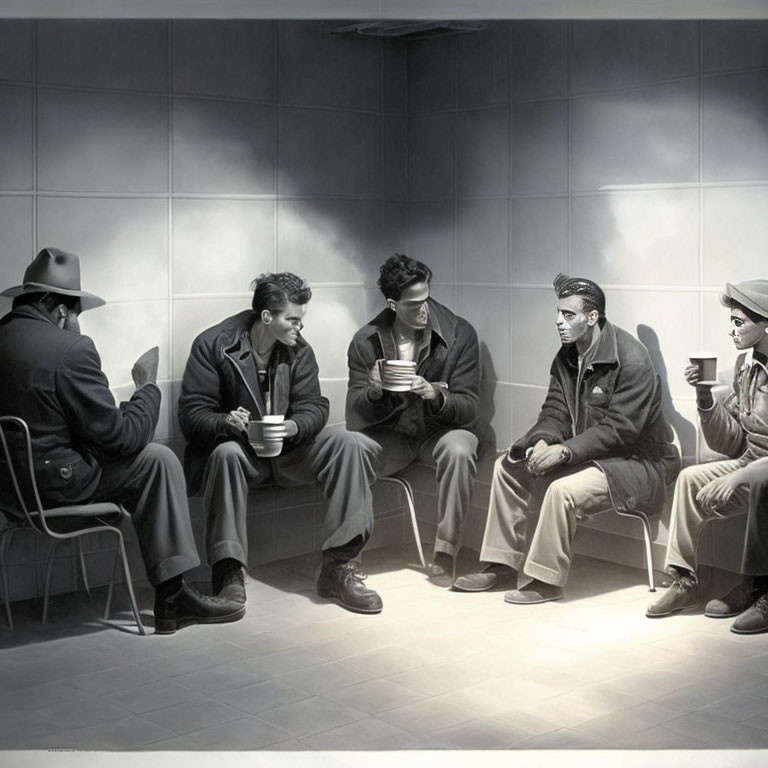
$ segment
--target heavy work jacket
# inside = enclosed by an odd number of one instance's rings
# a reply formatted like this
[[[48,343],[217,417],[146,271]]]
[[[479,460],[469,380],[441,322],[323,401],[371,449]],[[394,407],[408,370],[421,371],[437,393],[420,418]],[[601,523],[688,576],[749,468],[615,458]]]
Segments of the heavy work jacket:
[[[481,441],[492,442],[489,426],[477,418],[480,386],[480,360],[477,334],[469,322],[451,312],[448,308],[430,298],[428,302],[429,310],[428,343],[423,346],[418,357],[416,373],[431,382],[442,382],[447,386],[436,405],[409,393],[384,392],[381,400],[371,401],[367,395],[369,373],[377,359],[397,359],[397,349],[392,331],[395,313],[386,308],[355,334],[348,348],[349,379],[346,401],[346,425],[348,429],[360,431],[370,427],[381,427],[420,439],[444,428],[463,428],[475,432]]]
[[[30,429],[36,476],[45,505],[82,503],[89,501],[99,483],[102,463],[130,457],[140,452],[152,439],[159,414],[161,394],[156,384],[148,384],[136,390],[131,399],[117,407],[93,341],[87,336],[59,328],[50,318],[33,306],[21,306],[0,319],[0,415],[16,415],[26,421]],[[6,501],[11,488],[5,471],[0,476],[0,493]]]
[[[561,347],[551,366],[549,391],[536,423],[511,449],[513,457],[522,457],[526,449],[542,439],[548,444],[561,443],[571,451],[570,465],[593,463],[605,473],[613,508],[617,510],[638,509],[647,513],[658,513],[664,500],[667,486],[675,480],[680,467],[679,453],[672,442],[672,430],[662,413],[660,381],[646,348],[630,334],[605,320],[596,346],[586,353],[580,371],[575,344]]]
[[[211,452],[220,442],[238,440],[250,455],[255,457],[244,433],[225,421],[229,412],[241,406],[249,410],[253,419],[259,419],[267,413],[281,414],[297,423],[298,433],[284,442],[283,456],[315,437],[327,423],[330,402],[321,394],[316,358],[310,345],[300,336],[296,347],[288,347],[278,342],[274,345],[267,369],[270,398],[269,412],[259,384],[258,373],[248,334],[255,318],[254,311],[247,310],[228,318],[200,334],[193,343],[184,373],[178,411],[180,425],[186,441],[184,466],[191,494],[199,492],[204,466]]]

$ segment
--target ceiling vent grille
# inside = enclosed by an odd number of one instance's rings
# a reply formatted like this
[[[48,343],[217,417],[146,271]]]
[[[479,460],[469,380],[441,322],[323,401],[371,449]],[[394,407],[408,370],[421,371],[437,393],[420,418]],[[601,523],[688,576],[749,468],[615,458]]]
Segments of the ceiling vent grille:
[[[415,41],[450,35],[479,31],[485,28],[484,22],[456,21],[396,21],[358,22],[328,29],[331,34],[378,37],[406,41]]]

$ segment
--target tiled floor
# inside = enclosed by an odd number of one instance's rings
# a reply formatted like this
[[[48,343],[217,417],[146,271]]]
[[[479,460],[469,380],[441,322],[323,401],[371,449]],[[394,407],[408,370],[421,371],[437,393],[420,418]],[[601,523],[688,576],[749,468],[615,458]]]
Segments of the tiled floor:
[[[768,635],[741,638],[729,632],[729,622],[706,619],[700,612],[652,621],[643,616],[649,596],[641,571],[577,557],[563,602],[524,607],[504,604],[501,593],[461,594],[432,587],[403,551],[381,550],[364,555],[370,584],[379,590],[386,608],[380,616],[358,616],[314,598],[308,558],[253,569],[248,585],[248,613],[239,624],[184,629],[173,636],[135,636],[126,613],[120,614],[122,630],[101,623],[82,594],[55,597],[48,626],[39,625],[39,603],[15,604],[16,633],[0,630],[0,748],[11,750],[66,748],[105,750],[451,750],[768,749]],[[142,603],[149,607],[150,591],[142,590]]]

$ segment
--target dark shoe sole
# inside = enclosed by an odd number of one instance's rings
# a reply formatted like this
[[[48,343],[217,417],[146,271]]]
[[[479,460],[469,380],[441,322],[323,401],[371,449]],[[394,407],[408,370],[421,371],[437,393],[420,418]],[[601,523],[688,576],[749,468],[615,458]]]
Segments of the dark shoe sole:
[[[706,617],[716,619],[733,618],[741,614],[746,608],[739,611],[735,611],[727,613],[717,613],[709,612],[705,610],[704,615]]]
[[[232,613],[223,616],[205,617],[191,616],[172,619],[164,619],[156,620],[155,629],[155,634],[167,635],[172,634],[185,627],[197,624],[213,624],[234,622],[240,620],[245,614],[245,605],[240,609]]]
[[[563,596],[562,594],[548,597],[543,596],[543,595],[536,599],[521,601],[519,600],[509,599],[509,592],[504,598],[505,603],[516,605],[532,605],[561,600]]]
[[[662,618],[674,615],[679,613],[683,613],[687,611],[692,611],[700,608],[700,604],[696,604],[682,608],[675,609],[668,611],[664,613],[652,613],[646,612],[645,616],[648,618]]]
[[[322,599],[333,603],[349,611],[356,613],[370,615],[377,614],[382,612],[383,606],[371,608],[368,608],[360,606],[355,606],[347,603],[335,596],[323,594],[318,591],[317,594]]]
[[[734,633],[740,635],[748,635],[759,634],[768,632],[768,627],[764,627],[759,629],[751,630],[747,630],[735,629],[733,626],[729,629]]]

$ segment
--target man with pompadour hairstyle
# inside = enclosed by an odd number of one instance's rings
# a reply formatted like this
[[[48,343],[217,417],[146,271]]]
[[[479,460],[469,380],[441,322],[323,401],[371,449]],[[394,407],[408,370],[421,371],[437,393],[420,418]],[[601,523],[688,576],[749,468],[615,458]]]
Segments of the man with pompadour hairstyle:
[[[672,431],[662,412],[660,382],[647,350],[636,338],[606,320],[604,292],[594,281],[560,275],[553,281],[558,300],[556,325],[562,346],[551,365],[549,390],[535,425],[496,461],[481,557],[485,570],[458,578],[453,587],[460,591],[483,591],[516,583],[518,587],[505,595],[506,603],[528,604],[560,599],[569,574],[573,539],[578,521],[603,511],[637,509],[650,513],[658,510],[664,500],[666,489],[679,472],[680,457],[672,441]],[[538,510],[539,518],[530,546],[526,548],[526,514]]]
[[[370,457],[372,447],[362,435],[325,427],[330,403],[321,393],[314,351],[301,334],[312,291],[304,280],[290,272],[261,274],[252,284],[253,296],[251,307],[202,332],[193,343],[183,378],[179,406],[179,421],[186,440],[185,467],[190,493],[201,493],[206,516],[208,561],[212,567],[212,593],[244,604],[246,600],[244,566],[248,566],[247,492],[269,480],[282,487],[320,483],[327,503],[322,544],[323,560],[317,584],[318,596],[358,613],[379,613],[382,609],[381,597],[363,583],[365,576],[355,561],[372,534],[373,518],[371,486],[375,480]],[[264,456],[249,440],[249,422],[259,421],[263,439],[278,445],[279,455]],[[277,416],[279,423],[266,423],[263,418]]]

